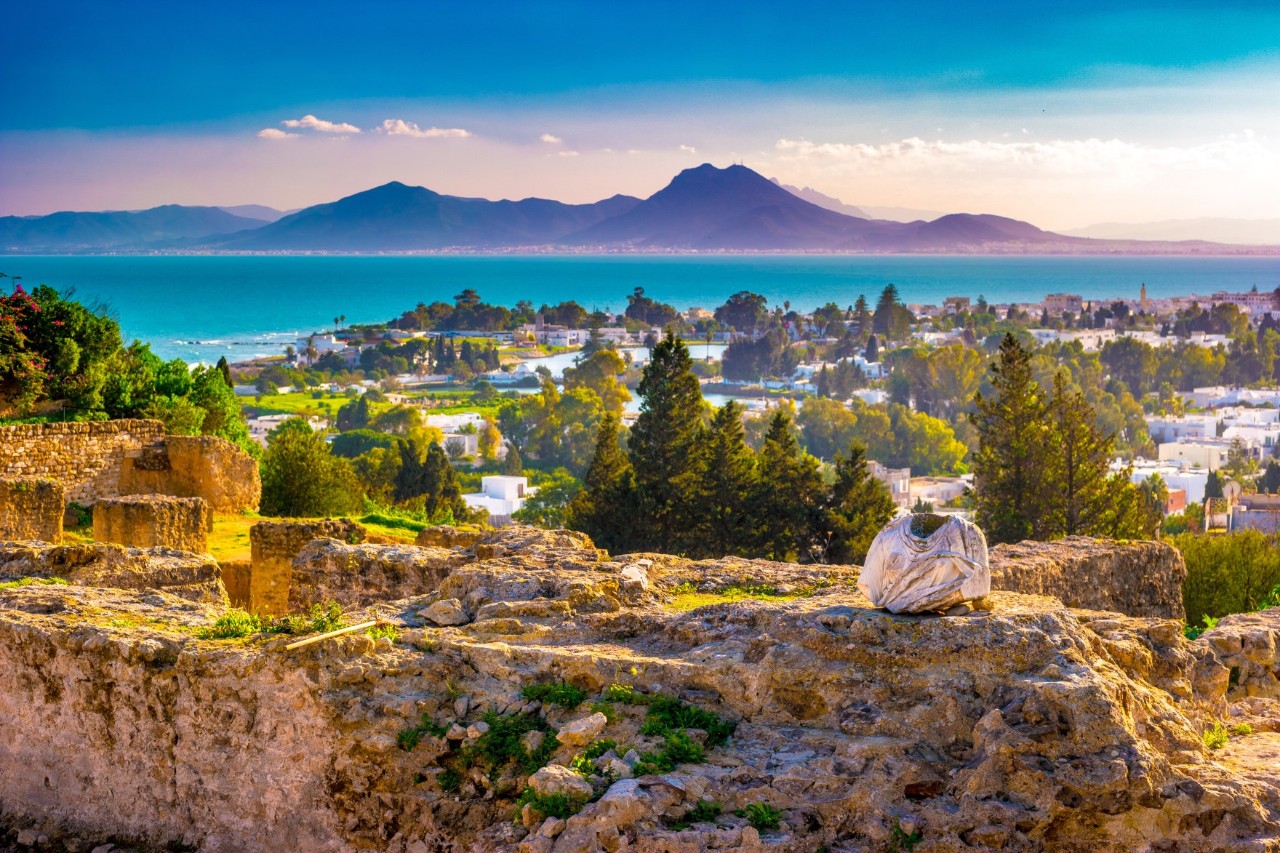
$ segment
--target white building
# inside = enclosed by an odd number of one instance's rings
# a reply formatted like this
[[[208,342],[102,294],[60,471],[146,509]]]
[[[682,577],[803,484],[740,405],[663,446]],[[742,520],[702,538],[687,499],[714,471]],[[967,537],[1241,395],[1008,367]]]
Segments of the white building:
[[[250,436],[255,441],[265,447],[268,441],[269,434],[285,422],[298,416],[289,414],[276,414],[274,415],[267,415],[247,420]],[[329,423],[326,419],[311,417],[306,420],[312,430],[317,432],[328,429]]]
[[[1158,446],[1158,458],[1162,461],[1182,461],[1193,467],[1198,467],[1215,472],[1227,462],[1231,442],[1225,441],[1204,439],[1195,442],[1189,441],[1163,443]]]
[[[523,507],[527,498],[536,491],[529,488],[527,478],[520,476],[505,476],[494,475],[482,477],[482,492],[462,495],[463,500],[471,509],[486,509],[489,514],[489,523],[498,526],[510,523],[512,514]]]
[[[1209,471],[1205,468],[1194,468],[1189,465],[1174,463],[1163,463],[1151,460],[1138,459],[1132,463],[1131,481],[1136,485],[1143,483],[1153,475],[1159,475],[1169,489],[1180,489],[1185,492],[1187,505],[1203,503]],[[1113,470],[1119,470],[1121,466],[1113,466]]]
[[[1152,441],[1156,443],[1177,442],[1189,439],[1197,439],[1217,437],[1217,417],[1200,414],[1193,414],[1179,417],[1146,416],[1148,431]]]
[[[478,435],[474,433],[444,433],[443,438],[443,448],[452,455],[468,457],[475,457],[478,453]]]

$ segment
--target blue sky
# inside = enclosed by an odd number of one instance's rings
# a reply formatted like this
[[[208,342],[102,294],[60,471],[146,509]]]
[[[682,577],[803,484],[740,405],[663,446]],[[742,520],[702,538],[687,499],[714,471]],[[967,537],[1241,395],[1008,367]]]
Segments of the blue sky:
[[[144,206],[161,202],[309,204],[395,178],[469,196],[542,195],[578,201],[624,191],[647,196],[686,165],[737,161],[856,203],[1008,213],[1060,228],[1103,219],[1214,215],[1280,216],[1280,4],[1272,3],[695,3],[153,3],[8,3],[0,19],[0,213]]]

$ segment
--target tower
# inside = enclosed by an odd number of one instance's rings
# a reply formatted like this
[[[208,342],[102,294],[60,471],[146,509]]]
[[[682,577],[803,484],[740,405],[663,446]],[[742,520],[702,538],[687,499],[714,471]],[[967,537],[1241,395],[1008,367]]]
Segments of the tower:
[[[1149,304],[1145,283],[1142,283],[1140,290],[1140,306],[1143,311],[1147,311]]]

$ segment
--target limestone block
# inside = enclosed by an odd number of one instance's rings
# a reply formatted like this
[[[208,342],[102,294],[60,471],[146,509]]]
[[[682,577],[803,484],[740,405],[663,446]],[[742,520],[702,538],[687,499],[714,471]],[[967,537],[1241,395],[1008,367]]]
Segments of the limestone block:
[[[31,540],[59,544],[61,540],[63,527],[64,500],[62,484],[54,480],[35,477],[2,477],[0,481],[0,541],[18,541]]]
[[[391,601],[435,592],[453,569],[468,560],[460,552],[439,548],[422,548],[404,545],[349,544],[330,539],[320,539],[309,544],[293,561],[289,583],[288,604],[291,611],[303,611],[317,603],[335,601],[345,606],[363,606],[379,601]]]
[[[211,522],[211,516],[206,502],[200,498],[182,498],[159,495],[145,495],[100,500],[93,507],[94,540],[144,548],[159,547],[204,554],[208,549],[207,538]]]
[[[251,564],[249,583],[249,608],[252,612],[276,615],[288,612],[293,562],[308,544],[317,539],[334,539],[352,544],[365,541],[368,532],[361,525],[346,519],[328,519],[319,521],[261,521],[250,528]]]
[[[983,598],[990,592],[991,582],[985,538],[980,529],[959,517],[944,517],[922,513],[902,517],[887,524],[872,542],[858,587],[873,603],[894,613],[915,613],[944,610],[968,600]]]
[[[120,471],[119,493],[123,495],[142,494],[164,494],[182,497],[203,497],[212,509],[219,512],[238,512],[258,509],[261,493],[261,481],[257,462],[240,448],[225,439],[214,436],[166,436],[162,442],[125,455]]]

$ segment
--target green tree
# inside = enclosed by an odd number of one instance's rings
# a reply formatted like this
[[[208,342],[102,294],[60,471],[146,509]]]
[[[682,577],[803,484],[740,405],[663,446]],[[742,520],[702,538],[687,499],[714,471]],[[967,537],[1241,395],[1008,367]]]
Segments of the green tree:
[[[690,498],[696,476],[696,446],[701,433],[704,406],[699,382],[692,372],[688,349],[680,338],[669,332],[654,348],[652,357],[644,369],[639,388],[643,403],[630,437],[630,456],[646,524],[643,539],[647,547],[669,550],[682,540],[685,524],[690,514]]]
[[[336,426],[339,431],[345,432],[351,430],[363,429],[369,426],[370,422],[369,404],[366,395],[361,395],[356,398],[347,402],[339,408],[336,418]]]
[[[871,476],[866,463],[865,448],[856,442],[851,445],[847,456],[837,456],[835,463],[835,480],[824,506],[825,514],[823,522],[828,539],[822,561],[841,564],[862,563],[875,536],[894,515],[896,508],[888,489],[882,482]]]
[[[742,419],[743,407],[731,400],[716,412],[700,443],[698,451],[698,476],[695,481],[694,507],[695,515],[689,526],[686,550],[690,553],[715,557],[749,553],[752,535],[750,502],[757,492],[757,475],[754,454],[747,444]]]
[[[599,426],[595,451],[581,489],[567,505],[564,521],[568,527],[587,533],[598,545],[616,553],[634,549],[637,528],[642,522],[638,517],[635,475],[630,461],[620,446],[618,417],[610,413],[605,415]]]
[[[1067,388],[1062,372],[1054,376],[1054,384],[1046,412],[1054,440],[1050,441],[1043,475],[1048,487],[1035,534],[1037,538],[1047,539],[1062,535],[1085,535],[1096,530],[1108,512],[1114,510],[1121,495],[1131,483],[1112,479],[1109,468],[1115,440],[1101,433],[1095,423],[1093,412],[1081,393]]]
[[[292,418],[271,433],[261,464],[262,494],[260,507],[263,516],[314,517],[338,515],[356,511],[361,505],[361,489],[347,460],[333,456],[324,440],[302,418]],[[220,375],[214,367],[213,374],[222,383]]]
[[[523,507],[513,514],[513,519],[520,522],[550,529],[558,529],[566,526],[567,506],[580,490],[582,483],[564,468],[557,468],[553,472],[544,475],[538,479],[536,492],[527,498]]]
[[[724,325],[730,326],[738,331],[746,333],[754,331],[767,317],[767,300],[764,296],[747,291],[741,291],[734,294],[722,305],[715,310],[714,315],[716,321]]]
[[[1038,386],[1032,378],[1029,353],[1012,334],[1006,333],[991,369],[991,394],[976,394],[973,421],[979,436],[979,447],[973,461],[977,521],[993,544],[1021,541],[1034,536],[1036,519],[1045,498],[1044,473],[1049,432],[1045,417],[1045,405]]]
[[[394,483],[394,497],[397,502],[419,504],[425,516],[434,522],[450,520],[463,521],[470,513],[461,497],[461,489],[454,469],[446,452],[438,442],[431,442],[423,452],[420,441],[406,440],[398,444],[401,464]]]
[[[595,393],[600,399],[606,411],[621,415],[626,403],[630,402],[631,396],[626,387],[619,381],[619,377],[626,371],[627,366],[623,359],[613,350],[601,349],[579,361],[576,366],[564,368],[563,375],[564,388],[568,391],[578,388],[585,388]]]
[[[776,560],[794,560],[803,555],[807,555],[822,513],[823,488],[818,461],[799,446],[787,415],[781,410],[774,414],[758,457],[759,477],[751,507],[753,515],[752,525],[757,552]]]

